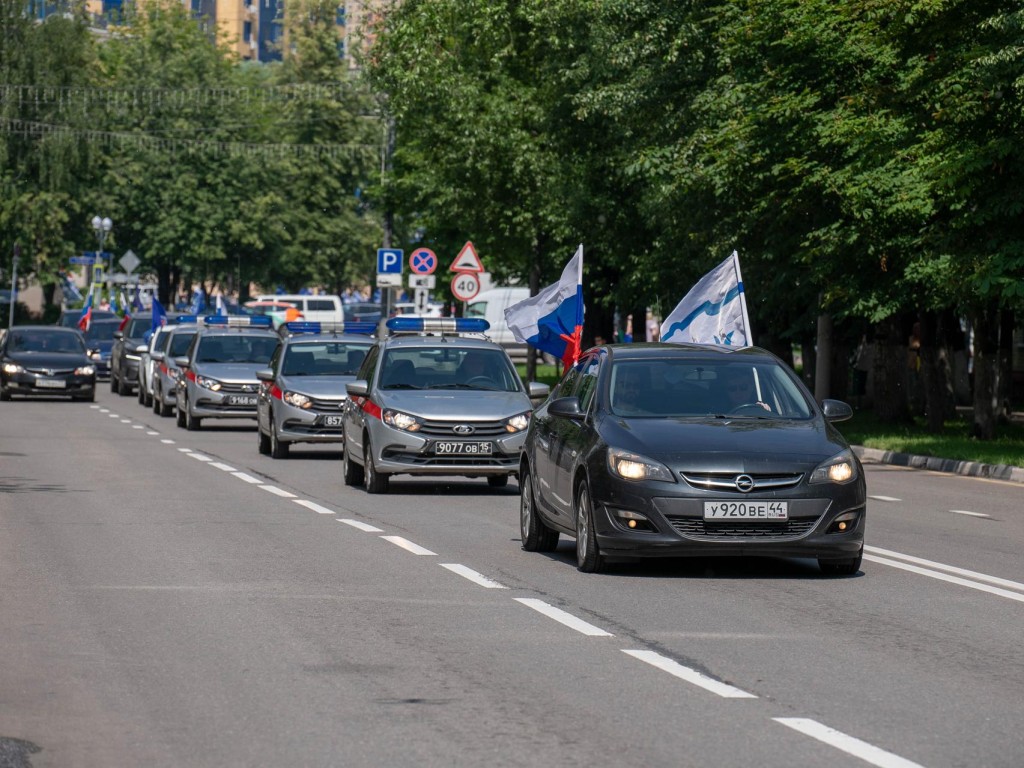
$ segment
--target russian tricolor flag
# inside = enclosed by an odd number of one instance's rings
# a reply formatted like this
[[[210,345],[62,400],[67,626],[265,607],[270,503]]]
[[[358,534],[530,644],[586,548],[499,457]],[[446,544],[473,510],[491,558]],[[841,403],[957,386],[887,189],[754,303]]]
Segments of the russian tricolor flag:
[[[78,328],[83,331],[87,331],[89,328],[91,323],[93,304],[93,292],[90,290],[82,311],[78,324]]]
[[[561,359],[567,368],[573,365],[579,357],[584,313],[582,286],[582,270],[583,248],[581,243],[573,257],[564,269],[558,282],[543,289],[536,295],[505,309],[506,321],[516,339]]]

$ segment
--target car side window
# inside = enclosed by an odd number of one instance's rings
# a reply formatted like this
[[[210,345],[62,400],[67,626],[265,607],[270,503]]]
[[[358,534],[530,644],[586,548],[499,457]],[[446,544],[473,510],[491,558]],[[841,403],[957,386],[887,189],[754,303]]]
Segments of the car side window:
[[[373,372],[376,366],[377,360],[379,356],[379,347],[373,346],[364,358],[357,375],[357,379],[368,381],[372,380]]]
[[[593,355],[580,361],[580,369],[579,385],[577,397],[579,398],[581,410],[585,412],[589,409],[597,390],[598,376],[600,368],[599,359],[597,355]]]

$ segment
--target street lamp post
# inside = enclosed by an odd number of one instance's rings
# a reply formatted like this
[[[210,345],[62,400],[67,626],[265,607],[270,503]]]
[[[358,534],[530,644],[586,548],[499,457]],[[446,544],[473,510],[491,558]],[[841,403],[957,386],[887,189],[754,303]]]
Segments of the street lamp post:
[[[20,245],[16,243],[13,250],[12,269],[12,285],[10,298],[9,319],[8,327],[11,328],[14,326],[14,319],[15,307],[17,299],[17,269],[21,250]]]
[[[104,265],[103,258],[104,247],[107,236],[112,229],[113,221],[108,217],[101,217],[97,215],[92,218],[91,223],[94,230],[97,236],[99,247],[97,255],[101,265]],[[92,290],[94,275],[94,265],[89,265],[89,285],[90,291]]]

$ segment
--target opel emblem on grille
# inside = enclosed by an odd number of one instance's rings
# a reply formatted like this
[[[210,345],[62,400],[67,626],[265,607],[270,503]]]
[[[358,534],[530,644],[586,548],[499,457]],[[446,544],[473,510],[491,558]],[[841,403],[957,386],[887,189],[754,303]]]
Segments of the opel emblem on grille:
[[[475,433],[475,427],[465,424],[461,424],[453,427],[453,432],[460,435],[469,435]]]
[[[744,474],[736,477],[734,482],[736,489],[742,493],[748,493],[754,490],[755,484],[754,480],[748,475]]]

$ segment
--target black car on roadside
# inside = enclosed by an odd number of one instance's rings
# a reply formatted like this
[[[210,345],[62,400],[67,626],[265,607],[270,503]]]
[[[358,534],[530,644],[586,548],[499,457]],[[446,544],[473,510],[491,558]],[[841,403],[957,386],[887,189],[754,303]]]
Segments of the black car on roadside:
[[[93,401],[95,396],[96,367],[89,356],[82,334],[77,330],[47,325],[39,326],[25,325],[9,329],[0,334],[0,401],[10,401],[13,395],[66,396],[76,400]]]
[[[816,558],[824,574],[854,575],[861,566],[865,528],[866,492],[863,467],[833,423],[853,415],[848,404],[827,399],[819,406],[798,377],[781,360],[763,349],[656,343],[599,346],[586,352],[533,414],[520,463],[520,521],[523,548],[529,551],[554,551],[561,533],[575,538],[577,566],[584,572],[601,571],[610,559],[703,556]]]
[[[114,341],[111,352],[110,371],[110,387],[112,392],[125,396],[133,394],[139,383],[139,367],[142,354],[148,347],[148,333],[152,328],[152,315],[148,313],[132,314],[113,335]]]

